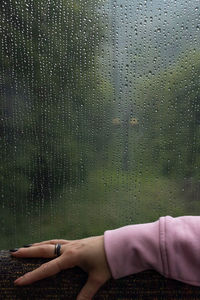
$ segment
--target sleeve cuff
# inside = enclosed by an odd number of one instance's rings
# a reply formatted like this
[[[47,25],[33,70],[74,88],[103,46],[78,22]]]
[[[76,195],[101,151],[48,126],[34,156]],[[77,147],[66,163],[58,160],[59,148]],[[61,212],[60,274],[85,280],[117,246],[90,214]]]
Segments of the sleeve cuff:
[[[160,246],[159,220],[152,223],[139,224],[126,226],[118,229],[113,230],[109,230],[104,233],[104,243],[105,251],[107,259],[113,278],[116,279],[123,277],[149,269],[156,269],[158,272],[163,273],[163,265]]]

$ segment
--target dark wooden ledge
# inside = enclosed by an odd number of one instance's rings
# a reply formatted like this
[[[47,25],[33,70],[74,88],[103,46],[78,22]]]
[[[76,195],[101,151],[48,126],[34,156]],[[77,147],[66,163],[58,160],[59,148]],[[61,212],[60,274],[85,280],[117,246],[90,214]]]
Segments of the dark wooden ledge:
[[[46,279],[37,282],[31,285],[22,287],[16,287],[12,284],[14,280],[24,274],[38,267],[43,263],[50,260],[44,259],[22,259],[11,257],[9,251],[0,251],[0,299],[8,300],[21,299],[66,299],[64,300],[76,299],[76,296],[87,279],[87,274],[78,268],[63,271],[56,275]],[[191,286],[178,281],[165,278],[155,271],[149,270],[121,279],[108,281],[99,291],[93,299],[113,299],[120,300],[135,299],[144,300],[149,299],[156,300],[160,299],[164,300],[166,299],[171,300],[180,299],[184,300],[195,299],[195,300],[200,299],[200,287]]]

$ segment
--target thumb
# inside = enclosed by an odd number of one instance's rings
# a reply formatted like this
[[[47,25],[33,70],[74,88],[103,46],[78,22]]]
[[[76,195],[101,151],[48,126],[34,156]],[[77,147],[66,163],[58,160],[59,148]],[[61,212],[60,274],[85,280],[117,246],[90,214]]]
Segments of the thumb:
[[[105,283],[105,280],[103,280],[97,277],[95,279],[94,275],[89,275],[88,279],[86,283],[78,295],[76,300],[91,300],[92,298],[103,284]]]

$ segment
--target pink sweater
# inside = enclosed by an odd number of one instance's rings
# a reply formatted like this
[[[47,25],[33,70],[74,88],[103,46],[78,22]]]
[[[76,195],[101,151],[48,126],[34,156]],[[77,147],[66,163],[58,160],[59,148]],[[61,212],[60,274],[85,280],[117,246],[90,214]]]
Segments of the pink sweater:
[[[159,217],[157,221],[150,223],[131,225],[117,229],[104,232],[104,244],[107,260],[110,267],[113,278],[117,279],[122,277],[149,269],[154,269],[164,276],[170,278],[184,282],[191,285],[200,286],[200,216],[183,216],[174,218],[170,216]]]

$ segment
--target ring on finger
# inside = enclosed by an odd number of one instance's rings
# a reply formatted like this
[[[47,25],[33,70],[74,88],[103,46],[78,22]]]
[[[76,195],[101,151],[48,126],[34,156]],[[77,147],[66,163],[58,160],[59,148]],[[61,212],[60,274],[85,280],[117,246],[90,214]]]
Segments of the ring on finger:
[[[61,243],[60,245],[59,243],[55,245],[55,249],[54,253],[57,257],[61,255]]]

